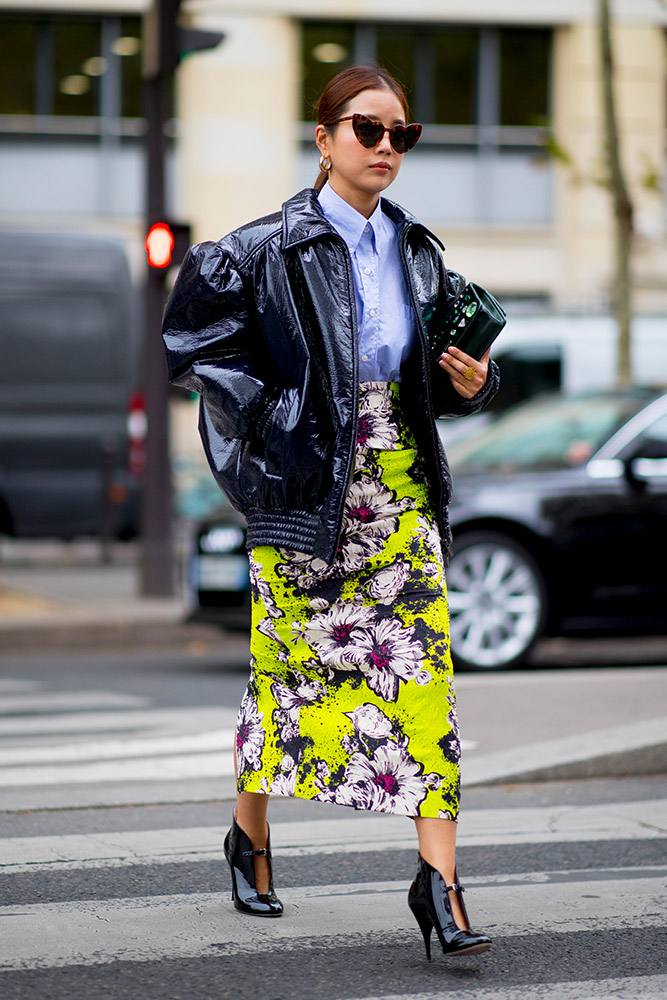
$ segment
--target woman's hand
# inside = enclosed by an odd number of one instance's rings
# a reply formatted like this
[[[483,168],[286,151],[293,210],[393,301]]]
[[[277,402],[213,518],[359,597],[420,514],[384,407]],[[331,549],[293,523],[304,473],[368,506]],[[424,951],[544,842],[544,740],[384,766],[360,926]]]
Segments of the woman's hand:
[[[459,395],[469,399],[476,395],[484,386],[487,379],[490,356],[490,348],[478,361],[451,345],[442,355],[438,363],[449,376],[453,387]]]

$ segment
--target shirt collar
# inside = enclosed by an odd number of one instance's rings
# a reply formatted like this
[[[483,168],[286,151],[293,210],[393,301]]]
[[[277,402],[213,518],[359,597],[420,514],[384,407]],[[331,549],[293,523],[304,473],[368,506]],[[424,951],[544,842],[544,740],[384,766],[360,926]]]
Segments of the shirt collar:
[[[320,206],[325,216],[330,223],[339,233],[350,247],[356,250],[367,225],[371,226],[377,247],[383,225],[382,198],[378,199],[378,204],[372,215],[368,219],[351,206],[332,189],[329,183],[326,183],[319,193],[319,200]]]

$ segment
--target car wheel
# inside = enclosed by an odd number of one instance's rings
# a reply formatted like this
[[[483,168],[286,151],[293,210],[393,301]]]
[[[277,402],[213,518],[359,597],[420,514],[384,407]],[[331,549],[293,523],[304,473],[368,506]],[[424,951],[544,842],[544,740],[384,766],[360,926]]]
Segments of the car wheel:
[[[543,630],[547,614],[547,595],[543,577],[535,560],[528,550],[511,538],[500,533],[479,531],[463,534],[455,539],[454,552],[447,574],[447,581],[452,652],[456,666],[474,670],[501,669],[520,664],[526,657]]]

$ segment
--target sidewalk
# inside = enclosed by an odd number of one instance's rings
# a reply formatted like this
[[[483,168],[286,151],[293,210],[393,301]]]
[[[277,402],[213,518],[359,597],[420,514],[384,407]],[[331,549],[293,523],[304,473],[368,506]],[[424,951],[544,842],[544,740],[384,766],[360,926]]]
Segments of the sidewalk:
[[[469,756],[465,777],[467,784],[667,774],[667,637],[593,640],[552,639],[541,643],[533,657],[533,666],[551,669],[479,674],[460,674],[456,682],[463,736],[473,743],[479,738],[480,752]],[[0,659],[12,655],[164,650],[210,655],[222,667],[248,661],[248,639],[243,633],[227,633],[213,626],[187,624],[182,598],[149,599],[138,596],[136,554],[130,546],[114,547],[109,564],[101,564],[95,544],[74,546],[3,542],[0,563]]]
[[[111,546],[109,563],[101,562],[99,545],[93,542],[64,543],[56,542],[21,542],[4,539],[0,551],[0,654],[36,654],[52,652],[195,647],[214,650],[245,642],[242,637],[227,636],[215,626],[187,623],[185,606],[180,592],[169,598],[140,597],[136,550],[130,543]]]

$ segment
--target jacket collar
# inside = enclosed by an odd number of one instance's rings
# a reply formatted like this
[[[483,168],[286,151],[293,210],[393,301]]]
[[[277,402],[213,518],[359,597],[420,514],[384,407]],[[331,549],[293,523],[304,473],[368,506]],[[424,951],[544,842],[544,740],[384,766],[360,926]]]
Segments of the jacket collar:
[[[317,191],[313,188],[306,188],[299,192],[282,205],[282,249],[285,250],[305,242],[311,241],[323,235],[330,235],[336,232],[325,217],[320,207]],[[406,228],[418,227],[440,246],[444,250],[444,246],[438,237],[421,224],[417,219],[398,205],[382,197],[382,209],[398,227],[400,236]]]

